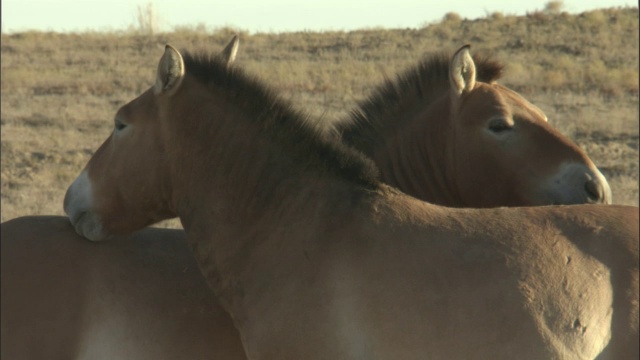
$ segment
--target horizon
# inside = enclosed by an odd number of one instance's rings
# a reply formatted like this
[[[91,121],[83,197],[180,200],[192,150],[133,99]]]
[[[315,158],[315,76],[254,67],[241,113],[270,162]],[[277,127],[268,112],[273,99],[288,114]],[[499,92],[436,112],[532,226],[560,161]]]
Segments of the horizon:
[[[574,14],[604,8],[638,8],[638,4],[627,0],[603,0],[535,1],[524,5],[487,0],[482,5],[470,4],[461,0],[452,0],[444,4],[413,0],[377,1],[372,5],[355,0],[347,4],[332,0],[326,0],[321,3],[311,2],[299,3],[288,0],[271,1],[268,6],[257,0],[238,0],[233,4],[220,9],[206,0],[185,0],[178,2],[167,0],[146,1],[124,0],[3,0],[2,5],[2,33],[14,33],[34,31],[70,33],[122,31],[141,29],[146,16],[151,15],[150,20],[156,32],[171,32],[181,28],[213,30],[227,28],[254,33],[278,33],[302,31],[348,31],[377,28],[388,29],[423,27],[441,21],[447,13],[456,13],[463,19],[470,20],[484,18],[498,12],[506,16],[521,16],[538,11],[542,11],[550,4],[556,3],[559,10]],[[35,14],[33,8],[39,8]]]

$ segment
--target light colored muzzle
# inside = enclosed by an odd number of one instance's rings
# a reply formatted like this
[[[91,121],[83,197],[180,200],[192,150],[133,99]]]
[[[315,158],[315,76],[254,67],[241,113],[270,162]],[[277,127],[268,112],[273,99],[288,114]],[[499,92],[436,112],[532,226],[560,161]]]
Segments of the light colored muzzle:
[[[64,202],[64,210],[78,234],[92,241],[101,241],[106,240],[108,236],[105,231],[98,216],[91,211],[92,207],[92,186],[86,170],[84,170],[69,187],[65,195]]]
[[[612,196],[610,187],[604,175],[594,166],[590,167],[577,163],[561,164],[559,171],[555,174],[543,185],[542,190],[545,196],[549,198],[553,204],[583,204],[587,203],[594,204],[612,204]]]

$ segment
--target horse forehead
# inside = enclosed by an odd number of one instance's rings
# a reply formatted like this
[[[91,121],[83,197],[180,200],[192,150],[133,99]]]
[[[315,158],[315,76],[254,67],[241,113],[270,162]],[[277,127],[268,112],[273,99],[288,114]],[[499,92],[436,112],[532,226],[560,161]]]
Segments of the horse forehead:
[[[116,116],[126,118],[124,119],[130,118],[143,113],[151,111],[155,108],[156,104],[154,100],[154,95],[151,87],[150,89],[146,91],[123,106],[117,111]]]
[[[541,109],[531,103],[520,94],[499,84],[495,83],[488,84],[480,83],[474,91],[477,95],[473,97],[473,104],[474,110],[482,112],[483,108],[487,113],[486,116],[496,115],[511,116],[518,116],[519,118],[537,121],[538,120],[545,120],[546,116]]]
[[[481,117],[490,116],[494,116],[498,114],[507,116],[510,115],[510,106],[507,100],[500,91],[493,88],[487,84],[479,84],[473,91],[471,96],[466,102],[466,107],[470,113],[476,116],[480,115]]]
[[[534,117],[535,120],[545,120],[546,116],[542,110],[537,106],[533,104],[521,95],[515,91],[503,86],[498,84],[494,84],[495,88],[502,93],[502,95],[505,99],[507,104],[512,108],[514,113],[519,113],[517,114],[521,116],[530,115],[527,117]]]

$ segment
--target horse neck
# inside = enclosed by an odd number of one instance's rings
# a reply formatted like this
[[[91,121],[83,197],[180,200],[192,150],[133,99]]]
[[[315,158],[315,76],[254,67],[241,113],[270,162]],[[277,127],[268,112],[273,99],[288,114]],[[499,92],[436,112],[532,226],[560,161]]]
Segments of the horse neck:
[[[365,192],[361,186],[339,176],[318,171],[311,160],[308,164],[290,148],[284,148],[276,143],[278,136],[265,136],[260,125],[244,118],[242,112],[221,100],[201,98],[199,103],[173,109],[170,117],[180,119],[180,124],[167,130],[173,137],[168,150],[173,188],[173,205],[188,235],[190,245],[209,284],[220,298],[222,305],[238,319],[243,315],[242,298],[250,297],[256,286],[255,273],[269,278],[286,264],[281,253],[299,250],[304,243],[324,232],[319,227],[332,226],[333,221],[342,223],[349,220],[354,205]],[[207,114],[222,114],[213,119]]]
[[[398,188],[407,194],[428,202],[453,207],[464,205],[455,188],[455,180],[452,173],[453,148],[452,141],[455,135],[449,121],[450,109],[448,96],[443,96],[421,112],[415,113],[411,119],[379,148],[373,154],[374,160],[379,167],[383,181]]]

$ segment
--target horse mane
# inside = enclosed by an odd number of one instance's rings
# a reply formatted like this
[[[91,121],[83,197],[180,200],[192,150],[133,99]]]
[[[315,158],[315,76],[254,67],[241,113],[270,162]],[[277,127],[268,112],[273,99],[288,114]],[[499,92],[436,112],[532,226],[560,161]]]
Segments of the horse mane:
[[[378,86],[369,97],[358,103],[357,108],[351,111],[350,118],[336,124],[336,130],[345,142],[371,157],[377,148],[385,144],[386,139],[392,138],[395,133],[414,117],[408,115],[425,109],[438,99],[449,87],[449,69],[451,56],[440,53],[425,58],[419,64],[408,69],[398,75],[395,80],[385,79],[384,83]],[[486,56],[473,55],[475,64],[477,80],[488,83],[498,80],[502,75],[504,68],[503,64]]]
[[[261,133],[274,140],[274,144],[281,146],[284,154],[290,154],[307,162],[304,167],[314,167],[324,173],[330,173],[371,188],[377,187],[379,183],[379,172],[374,163],[360,152],[346,145],[338,138],[329,135],[320,127],[319,122],[310,120],[309,115],[294,109],[292,105],[280,97],[272,90],[256,78],[248,75],[237,66],[229,66],[216,55],[203,52],[191,53],[182,51],[186,72],[205,85],[224,92],[226,101],[234,104],[240,111],[246,112],[248,118],[259,126]]]

